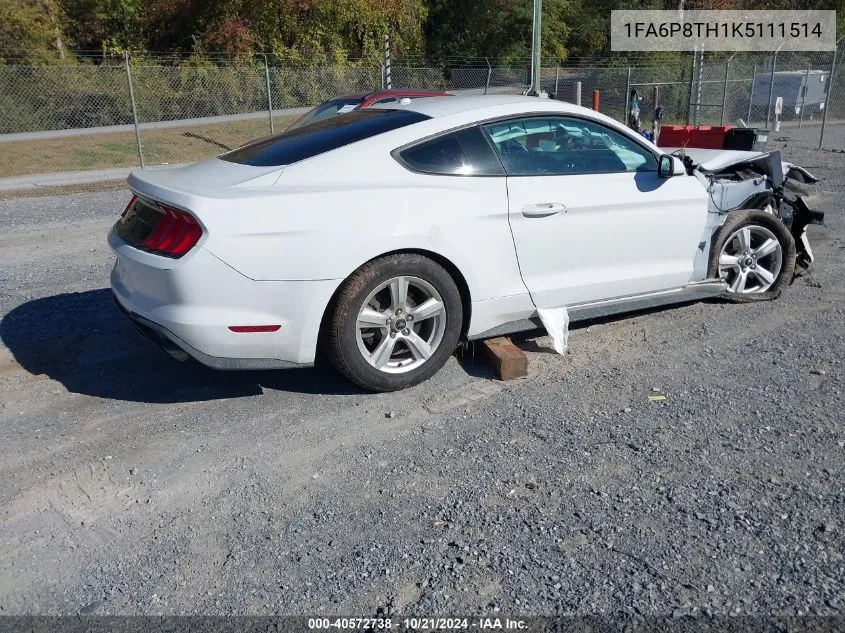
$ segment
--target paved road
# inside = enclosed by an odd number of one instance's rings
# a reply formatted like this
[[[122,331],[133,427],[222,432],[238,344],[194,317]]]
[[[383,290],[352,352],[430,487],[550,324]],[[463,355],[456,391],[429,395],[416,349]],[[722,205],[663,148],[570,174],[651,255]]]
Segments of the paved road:
[[[845,155],[791,150],[788,156],[824,177],[816,204],[827,210],[829,227],[811,227],[818,263],[811,277],[800,278],[776,302],[748,305],[709,302],[592,323],[573,330],[568,356],[554,355],[540,333],[519,339],[530,360],[529,378],[498,384],[468,350],[425,385],[397,394],[363,394],[327,369],[225,374],[171,361],[140,341],[111,305],[106,279],[112,259],[103,237],[128,197],[120,191],[0,201],[0,430],[0,613],[287,613],[684,614],[841,614],[845,604],[845,490],[843,486],[845,378]],[[661,404],[648,400],[655,392],[668,396]]]
[[[57,172],[0,178],[0,193],[9,192],[18,192],[42,190],[46,194],[50,188],[54,188],[82,185],[88,185],[96,183],[109,183],[113,181],[125,181],[130,172],[141,167],[130,167],[64,172]],[[165,169],[171,167],[183,166],[184,165],[152,166],[147,169]]]

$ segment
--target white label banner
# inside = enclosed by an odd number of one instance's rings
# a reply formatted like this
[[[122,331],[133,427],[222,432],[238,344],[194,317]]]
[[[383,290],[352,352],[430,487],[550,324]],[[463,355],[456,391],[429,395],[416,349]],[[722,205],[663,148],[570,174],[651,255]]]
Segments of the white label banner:
[[[689,51],[699,49],[711,51],[832,51],[836,49],[836,12],[832,10],[747,11],[670,11],[612,10],[611,15],[611,50],[616,51]]]

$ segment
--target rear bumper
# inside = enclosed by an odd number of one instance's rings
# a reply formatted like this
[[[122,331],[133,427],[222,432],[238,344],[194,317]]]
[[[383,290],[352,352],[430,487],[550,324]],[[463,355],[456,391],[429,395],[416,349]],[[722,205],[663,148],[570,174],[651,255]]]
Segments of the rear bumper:
[[[263,358],[239,358],[217,357],[206,354],[188,344],[166,328],[127,310],[113,292],[113,301],[123,315],[127,318],[141,335],[171,357],[179,361],[187,361],[189,357],[211,368],[221,370],[250,370],[296,368],[306,367],[311,365],[275,359]]]
[[[112,233],[108,238],[118,257],[111,274],[111,286],[115,300],[121,310],[145,337],[177,359],[184,360],[188,355],[203,364],[216,369],[260,369],[313,366],[322,316],[339,282],[332,280],[300,281],[256,281],[246,277],[200,247],[196,247],[186,256],[177,260],[163,258],[131,248]],[[278,325],[277,332],[234,332],[229,326]]]

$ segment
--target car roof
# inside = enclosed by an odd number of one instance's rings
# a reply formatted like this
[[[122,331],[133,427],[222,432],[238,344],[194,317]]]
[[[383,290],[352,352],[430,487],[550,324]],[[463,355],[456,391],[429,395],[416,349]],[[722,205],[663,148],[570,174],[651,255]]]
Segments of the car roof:
[[[635,137],[639,143],[649,146],[656,152],[661,151],[649,141],[619,122],[604,114],[575,104],[553,99],[530,96],[500,95],[478,95],[468,96],[457,95],[446,97],[433,97],[411,101],[406,104],[400,103],[371,105],[368,109],[408,110],[425,115],[430,119],[384,134],[384,142],[395,142],[399,145],[465,125],[492,119],[542,115],[569,115],[584,118],[604,124],[624,135]]]

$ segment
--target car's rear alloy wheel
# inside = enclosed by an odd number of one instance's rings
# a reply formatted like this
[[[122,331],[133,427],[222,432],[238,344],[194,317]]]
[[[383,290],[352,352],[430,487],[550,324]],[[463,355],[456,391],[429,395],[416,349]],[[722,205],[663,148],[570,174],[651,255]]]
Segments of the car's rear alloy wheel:
[[[715,236],[711,255],[709,276],[721,278],[727,285],[729,298],[740,301],[751,301],[777,298],[783,284],[792,280],[795,263],[795,247],[793,238],[780,220],[770,214],[756,211],[739,211],[731,213]]]
[[[378,259],[368,263],[351,276],[340,290],[326,336],[326,351],[333,364],[350,379],[368,389],[383,391],[400,389],[419,383],[432,375],[445,363],[457,344],[462,324],[462,308],[460,294],[450,274],[434,261],[416,254],[397,254]]]
[[[366,360],[375,368],[388,373],[403,373],[411,371],[425,363],[436,351],[442,341],[446,328],[445,306],[439,292],[429,283],[417,277],[397,276],[379,285],[364,302],[358,314],[357,341],[359,350]]]

